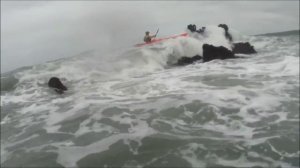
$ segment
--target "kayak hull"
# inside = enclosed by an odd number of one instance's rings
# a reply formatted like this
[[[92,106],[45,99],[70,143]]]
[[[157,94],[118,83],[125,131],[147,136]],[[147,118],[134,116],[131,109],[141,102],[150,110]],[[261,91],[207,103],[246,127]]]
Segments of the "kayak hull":
[[[149,45],[159,43],[169,39],[173,39],[179,37],[187,37],[188,35],[188,33],[183,33],[181,34],[169,37],[163,38],[156,38],[151,40],[151,42],[137,44],[134,46],[139,47],[140,47]]]

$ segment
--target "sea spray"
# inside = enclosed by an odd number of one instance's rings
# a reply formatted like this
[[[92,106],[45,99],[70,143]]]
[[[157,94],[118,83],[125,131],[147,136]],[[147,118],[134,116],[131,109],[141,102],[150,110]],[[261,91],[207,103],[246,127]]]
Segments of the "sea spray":
[[[224,167],[228,166],[261,167],[299,167],[299,35],[279,36],[245,36],[259,53],[240,59],[216,60],[205,63],[197,63],[183,67],[168,66],[182,56],[190,57],[196,54],[202,54],[202,44],[207,43],[217,44],[230,48],[230,43],[223,37],[224,29],[211,28],[207,27],[207,31],[221,36],[210,37],[206,36],[173,39],[164,43],[142,48],[132,48],[114,53],[105,60],[103,55],[93,52],[79,56],[38,65],[8,73],[8,78],[14,78],[13,82],[8,82],[12,87],[1,93],[1,166],[20,166],[57,167],[61,166],[96,167],[114,166],[121,167],[175,167]],[[51,76],[59,76],[69,89],[64,95],[58,95],[51,92],[46,83]]]

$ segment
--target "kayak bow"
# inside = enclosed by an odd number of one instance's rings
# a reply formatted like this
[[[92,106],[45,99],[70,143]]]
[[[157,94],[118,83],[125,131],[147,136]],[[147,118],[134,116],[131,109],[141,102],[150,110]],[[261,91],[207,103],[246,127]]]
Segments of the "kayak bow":
[[[183,33],[181,34],[172,36],[164,38],[155,38],[151,40],[151,42],[142,43],[134,45],[137,47],[140,47],[152,44],[155,44],[169,39],[173,39],[179,37],[187,37],[188,35],[188,33]]]

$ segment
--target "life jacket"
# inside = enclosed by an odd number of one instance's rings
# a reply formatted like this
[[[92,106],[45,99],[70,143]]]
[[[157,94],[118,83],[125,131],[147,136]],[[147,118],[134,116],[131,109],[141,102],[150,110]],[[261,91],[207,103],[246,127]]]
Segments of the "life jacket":
[[[151,37],[149,36],[145,36],[144,38],[144,42],[149,43],[147,42],[151,42]]]

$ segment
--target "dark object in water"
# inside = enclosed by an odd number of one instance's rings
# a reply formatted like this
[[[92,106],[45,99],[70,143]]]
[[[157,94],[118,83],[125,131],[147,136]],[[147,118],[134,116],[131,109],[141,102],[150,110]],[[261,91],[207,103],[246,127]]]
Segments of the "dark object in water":
[[[195,32],[196,30],[196,25],[194,24],[190,24],[187,26],[187,30],[188,28],[191,32]]]
[[[235,58],[234,53],[229,50],[226,48],[222,46],[218,47],[216,47],[212,45],[207,44],[203,44],[202,49],[203,47],[203,62],[207,62],[216,59],[222,59]]]
[[[241,42],[239,43],[234,43],[233,46],[234,44],[233,49],[233,53],[238,54],[252,54],[257,53],[253,46],[248,42],[243,43]]]
[[[182,66],[185,65],[191,64],[197,61],[202,59],[202,57],[198,55],[196,55],[192,57],[185,57],[185,56],[181,58],[178,60],[176,65]]]
[[[187,30],[188,29],[192,32],[203,33],[204,32],[206,27],[202,27],[201,29],[197,30],[197,28],[195,24],[190,24],[187,26]]]
[[[66,92],[67,88],[67,87],[63,85],[59,78],[55,77],[51,77],[48,83],[48,86],[52,88],[54,88],[55,91],[60,94],[64,93],[65,90]]]
[[[206,28],[207,27],[202,27],[202,28],[196,31],[197,32],[201,34],[201,33],[205,33],[204,32]]]
[[[225,36],[231,43],[232,41],[233,40],[231,35],[228,31],[229,29],[227,25],[225,24],[219,24],[218,27],[220,27],[224,29],[225,31]]]
[[[227,25],[225,24],[219,24],[218,27],[220,27],[224,29],[226,33],[227,32],[228,32],[229,29]]]

